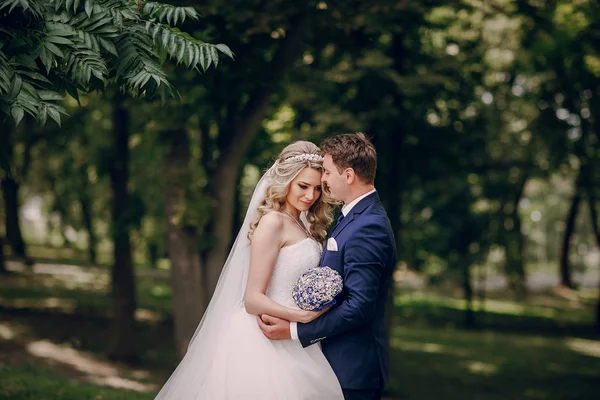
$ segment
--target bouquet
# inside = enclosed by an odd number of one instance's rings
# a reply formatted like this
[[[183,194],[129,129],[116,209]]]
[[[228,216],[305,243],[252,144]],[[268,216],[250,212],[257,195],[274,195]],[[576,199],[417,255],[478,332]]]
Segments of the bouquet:
[[[295,302],[298,307],[303,310],[314,311],[319,311],[325,307],[335,305],[334,297],[338,295],[342,290],[343,286],[343,281],[340,275],[334,270],[326,266],[324,267],[316,267],[308,269],[298,280],[292,291],[292,295]]]

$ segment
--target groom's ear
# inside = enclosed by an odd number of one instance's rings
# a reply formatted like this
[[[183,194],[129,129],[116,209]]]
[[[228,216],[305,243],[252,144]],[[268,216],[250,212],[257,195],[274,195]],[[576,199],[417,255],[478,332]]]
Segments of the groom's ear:
[[[346,168],[343,173],[343,177],[345,178],[347,184],[349,185],[353,184],[353,183],[356,179],[357,178],[355,172],[353,168]]]

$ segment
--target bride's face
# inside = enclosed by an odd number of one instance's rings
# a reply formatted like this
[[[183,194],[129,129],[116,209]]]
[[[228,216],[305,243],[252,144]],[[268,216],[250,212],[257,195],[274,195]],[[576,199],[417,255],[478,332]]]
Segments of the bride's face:
[[[306,211],[318,200],[321,195],[321,172],[307,167],[302,170],[294,180],[290,183],[290,187],[285,201],[294,208],[301,212]]]

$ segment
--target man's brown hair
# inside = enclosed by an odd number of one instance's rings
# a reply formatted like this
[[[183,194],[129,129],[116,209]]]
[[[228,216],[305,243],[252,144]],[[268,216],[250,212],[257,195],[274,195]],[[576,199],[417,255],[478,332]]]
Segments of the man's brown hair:
[[[352,168],[357,176],[364,182],[368,184],[374,184],[375,177],[377,166],[377,156],[376,151],[373,145],[364,133],[350,133],[348,134],[342,134],[327,138],[321,143],[320,148],[323,153],[331,155],[332,159],[340,174],[347,168]]]

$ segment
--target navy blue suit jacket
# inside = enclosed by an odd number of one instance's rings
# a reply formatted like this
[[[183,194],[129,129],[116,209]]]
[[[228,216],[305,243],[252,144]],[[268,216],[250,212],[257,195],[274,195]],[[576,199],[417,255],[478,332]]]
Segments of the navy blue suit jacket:
[[[389,363],[389,350],[385,325],[385,310],[387,294],[396,260],[396,252],[395,241],[390,222],[376,192],[358,202],[332,231],[329,237],[337,241],[338,251],[325,250],[322,256],[320,265],[331,267],[340,273],[344,281],[344,289],[336,299],[338,305],[309,324],[298,324],[298,337],[304,347],[321,341],[323,352],[334,370],[343,389],[358,389],[383,388],[387,382]]]

